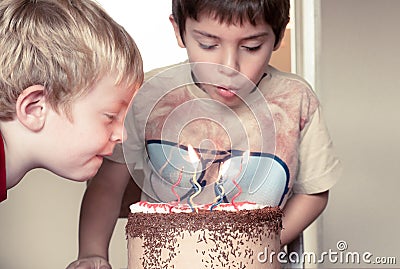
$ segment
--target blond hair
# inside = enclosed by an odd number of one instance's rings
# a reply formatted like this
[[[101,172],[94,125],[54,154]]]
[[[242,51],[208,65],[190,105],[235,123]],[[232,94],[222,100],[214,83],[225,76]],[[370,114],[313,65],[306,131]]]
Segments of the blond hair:
[[[0,0],[0,120],[13,120],[15,113],[15,102],[22,91],[32,85],[44,85],[46,97],[51,106],[57,110],[61,108],[68,113],[68,109],[75,98],[84,95],[103,76],[110,74],[118,76],[115,85],[123,85],[128,88],[136,89],[143,83],[143,73],[142,60],[138,49],[134,41],[122,26],[118,24],[96,3],[90,0]]]

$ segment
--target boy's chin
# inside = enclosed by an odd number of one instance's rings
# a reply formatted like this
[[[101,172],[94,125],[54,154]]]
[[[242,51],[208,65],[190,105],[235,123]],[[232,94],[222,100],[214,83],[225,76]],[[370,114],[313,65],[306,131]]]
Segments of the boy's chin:
[[[223,95],[214,93],[214,94],[210,97],[216,101],[220,102],[225,105],[232,108],[236,107],[241,106],[244,104],[244,101],[242,96],[239,97],[239,96],[235,94],[233,95],[228,95],[230,94]]]
[[[231,108],[239,107],[244,105],[244,103],[241,99],[237,98],[233,100],[225,101],[223,102],[225,105]]]
[[[57,173],[59,176],[72,180],[72,181],[83,182],[87,181],[95,176],[100,167],[102,163],[102,161],[100,162],[92,163],[89,165],[76,167],[72,173],[71,170],[67,171],[64,171],[64,173]]]

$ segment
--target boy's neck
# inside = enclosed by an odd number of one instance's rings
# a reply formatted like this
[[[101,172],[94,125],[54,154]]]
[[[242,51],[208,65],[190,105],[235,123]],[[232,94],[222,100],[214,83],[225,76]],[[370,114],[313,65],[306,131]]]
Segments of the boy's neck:
[[[12,121],[7,122],[0,122],[0,126],[1,138],[3,141],[5,155],[6,173],[6,180],[7,190],[13,187],[19,183],[27,172],[33,168],[29,166],[30,162],[28,157],[30,156],[29,152],[30,148],[26,146],[25,139],[20,135],[22,133],[15,130],[17,123]]]

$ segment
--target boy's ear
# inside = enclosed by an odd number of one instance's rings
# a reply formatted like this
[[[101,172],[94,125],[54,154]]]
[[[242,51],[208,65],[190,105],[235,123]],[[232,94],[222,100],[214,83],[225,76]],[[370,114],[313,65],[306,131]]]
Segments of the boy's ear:
[[[31,130],[36,132],[41,130],[45,123],[47,111],[47,105],[45,95],[44,86],[40,85],[34,85],[27,88],[18,96],[16,104],[16,115],[19,121],[26,127]]]
[[[178,44],[181,48],[185,48],[185,45],[182,38],[183,38],[180,33],[179,27],[174,18],[172,14],[171,16],[170,14],[169,19],[174,29],[175,34]]]

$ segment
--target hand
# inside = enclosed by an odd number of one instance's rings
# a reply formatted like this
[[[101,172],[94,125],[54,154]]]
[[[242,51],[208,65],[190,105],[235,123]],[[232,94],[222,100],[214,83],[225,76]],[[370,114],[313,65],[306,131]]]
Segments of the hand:
[[[107,260],[103,258],[98,256],[93,256],[95,257],[91,257],[79,259],[71,263],[66,269],[112,269],[111,265],[109,264]]]

